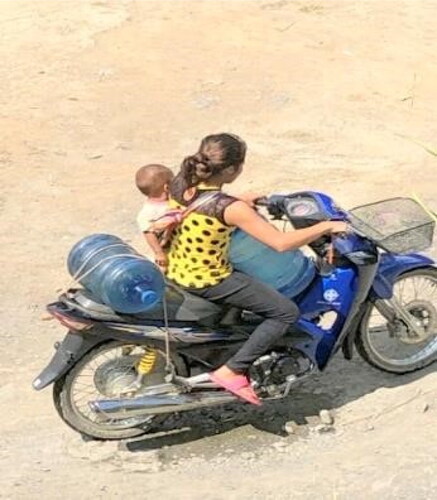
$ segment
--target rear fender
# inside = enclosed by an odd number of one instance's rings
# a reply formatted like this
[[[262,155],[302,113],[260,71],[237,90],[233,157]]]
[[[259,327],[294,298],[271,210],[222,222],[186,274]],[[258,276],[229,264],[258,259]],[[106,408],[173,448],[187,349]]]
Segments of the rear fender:
[[[103,324],[102,322],[101,326],[95,326],[91,329],[80,331],[76,331],[70,330],[56,349],[55,353],[49,363],[39,376],[35,378],[32,384],[35,390],[41,390],[57,380],[67,373],[83,356],[96,346],[111,340],[117,340],[128,343],[133,343],[142,344],[155,345],[159,348],[164,348],[164,336],[160,339],[156,339],[141,332],[129,331],[128,325],[119,325],[119,329],[112,324]]]
[[[79,332],[69,331],[57,348],[55,353],[47,366],[43,370],[34,380],[32,384],[35,390],[41,390],[57,380],[65,374],[89,351],[107,338],[89,334],[89,331],[83,333]]]
[[[409,254],[405,255],[397,254],[391,254],[387,253],[382,255],[379,265],[372,287],[372,293],[374,297],[381,299],[388,299],[392,297],[394,283],[399,276],[404,273],[415,269],[433,266],[435,266],[435,261],[427,256],[420,254]]]

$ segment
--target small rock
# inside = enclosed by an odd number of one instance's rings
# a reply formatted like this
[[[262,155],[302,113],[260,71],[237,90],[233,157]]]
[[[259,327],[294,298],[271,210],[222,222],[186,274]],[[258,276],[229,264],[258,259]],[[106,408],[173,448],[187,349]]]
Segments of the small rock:
[[[84,459],[93,462],[101,462],[106,461],[115,457],[117,452],[117,443],[111,442],[92,441],[85,443],[76,439],[72,439],[67,445],[67,453],[74,458]]]
[[[320,420],[322,424],[328,425],[332,425],[334,423],[334,419],[332,415],[329,410],[324,409],[319,412],[319,414]]]
[[[104,448],[106,447],[99,448],[95,448],[91,449],[89,454],[87,458],[92,462],[104,462],[112,459],[115,457],[115,453],[113,449],[111,448]]]
[[[277,442],[273,445],[280,448],[282,448],[288,446],[288,443],[286,441],[282,440]]]
[[[119,451],[117,454],[121,461],[121,469],[132,472],[157,472],[161,470],[162,465],[159,450],[149,450],[151,451],[140,453],[134,453],[126,451]]]
[[[276,451],[281,453],[285,451],[285,449],[288,445],[287,443],[283,441],[278,441],[280,442],[273,443],[272,446]]]
[[[108,68],[102,68],[98,73],[98,79],[101,81],[111,77],[114,73],[112,69]]]
[[[284,426],[284,431],[289,435],[295,434],[296,430],[295,427],[295,423],[290,421],[291,422],[286,422]]]
[[[194,105],[195,106],[200,109],[205,109],[213,107],[218,105],[220,101],[220,99],[218,96],[206,93],[202,93],[195,96],[194,97],[192,101]]]
[[[356,427],[356,429],[362,432],[370,432],[374,430],[375,428],[373,424],[371,422],[367,421],[363,421],[361,422],[357,422]]]
[[[335,428],[330,425],[322,424],[318,425],[314,428],[314,431],[320,434],[335,432]]]

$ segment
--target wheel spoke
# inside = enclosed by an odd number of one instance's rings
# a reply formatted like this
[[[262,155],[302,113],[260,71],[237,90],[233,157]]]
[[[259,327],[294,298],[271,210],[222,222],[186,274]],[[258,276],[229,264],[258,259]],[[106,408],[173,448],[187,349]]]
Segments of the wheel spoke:
[[[89,400],[91,395],[95,396],[99,396],[98,392],[92,391],[91,392],[83,393],[80,395],[74,398],[75,403],[77,403],[84,400],[85,399]]]

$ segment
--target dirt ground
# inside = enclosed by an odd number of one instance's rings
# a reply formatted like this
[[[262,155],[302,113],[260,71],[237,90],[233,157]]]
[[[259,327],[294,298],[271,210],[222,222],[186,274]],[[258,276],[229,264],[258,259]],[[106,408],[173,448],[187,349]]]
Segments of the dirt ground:
[[[394,377],[374,370],[357,358],[348,363],[338,355],[325,374],[299,386],[287,401],[258,410],[220,411],[184,416],[174,432],[127,443],[86,443],[60,421],[53,408],[50,391],[33,392],[31,382],[52,355],[52,344],[65,333],[58,324],[41,321],[44,307],[68,281],[64,260],[72,244],[92,232],[112,232],[141,246],[134,220],[142,200],[133,185],[133,174],[140,165],[154,160],[176,167],[184,155],[194,152],[202,135],[223,130],[240,134],[250,146],[246,170],[234,190],[280,191],[312,188],[330,193],[344,206],[416,192],[436,210],[437,128],[435,117],[437,106],[437,2],[432,0],[306,1],[269,0],[249,1],[38,1],[4,0],[0,2],[0,88],[1,244],[2,250],[0,404],[0,497],[13,499],[46,498],[72,498],[255,499],[437,499],[437,375],[434,366],[412,376]],[[332,409],[336,418],[333,432],[318,433],[318,412],[323,408]],[[286,421],[295,421],[295,433],[288,437],[280,430]]]

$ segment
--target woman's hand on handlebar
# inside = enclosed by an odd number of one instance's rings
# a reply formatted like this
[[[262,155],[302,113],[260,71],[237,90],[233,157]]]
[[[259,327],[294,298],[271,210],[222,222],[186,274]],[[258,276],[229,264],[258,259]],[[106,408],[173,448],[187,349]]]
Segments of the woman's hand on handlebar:
[[[258,200],[264,197],[264,195],[259,193],[252,192],[248,192],[237,196],[239,200],[246,202],[249,206],[254,207],[256,204],[257,200]]]
[[[328,221],[327,223],[326,221],[327,229],[327,233],[330,234],[334,235],[345,234],[348,232],[350,227],[348,223],[341,221]]]

